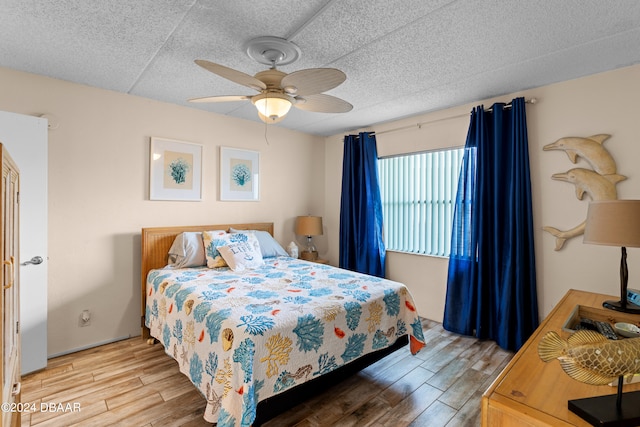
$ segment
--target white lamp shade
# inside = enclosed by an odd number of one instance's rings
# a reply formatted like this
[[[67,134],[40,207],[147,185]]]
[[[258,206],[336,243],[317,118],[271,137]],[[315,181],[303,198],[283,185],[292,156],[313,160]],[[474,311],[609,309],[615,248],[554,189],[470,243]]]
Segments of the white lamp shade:
[[[258,115],[260,119],[264,122],[268,124],[272,124],[277,123],[281,121],[285,118],[285,116],[279,117],[271,116],[273,117],[268,117],[264,115],[259,111],[258,110]]]
[[[625,247],[640,247],[640,200],[607,200],[605,201],[594,201],[589,204],[585,230],[583,238],[583,243]]]
[[[254,104],[261,115],[269,119],[271,122],[276,119],[284,117],[293,105],[287,95],[275,93],[266,93],[264,94],[257,95],[252,98],[253,105]]]

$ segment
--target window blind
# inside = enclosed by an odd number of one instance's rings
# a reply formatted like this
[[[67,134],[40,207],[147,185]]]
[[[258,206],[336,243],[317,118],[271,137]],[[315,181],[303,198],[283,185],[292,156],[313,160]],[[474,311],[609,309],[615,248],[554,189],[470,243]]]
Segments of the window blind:
[[[448,150],[425,152],[378,159],[380,187],[383,210],[383,217],[386,249],[397,251],[438,256],[450,256],[451,230],[459,174],[465,148],[457,148]]]

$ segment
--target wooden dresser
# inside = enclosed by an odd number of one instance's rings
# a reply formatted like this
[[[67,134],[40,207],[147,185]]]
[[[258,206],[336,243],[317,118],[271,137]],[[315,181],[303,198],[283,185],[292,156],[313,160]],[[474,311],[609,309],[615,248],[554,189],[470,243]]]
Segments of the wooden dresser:
[[[0,298],[0,306],[2,310],[0,317],[0,328],[2,335],[0,342],[0,348],[3,356],[0,377],[2,388],[2,408],[0,422],[0,427],[16,426],[20,425],[19,411],[16,405],[20,400],[20,345],[19,322],[19,263],[18,258],[19,238],[19,211],[18,207],[19,179],[18,169],[9,156],[4,146],[0,143],[0,161],[2,165],[2,183],[0,189],[0,257],[2,264],[0,271],[0,281],[2,285],[2,292]]]
[[[616,394],[616,387],[587,385],[570,378],[562,369],[558,361],[545,363],[540,360],[537,350],[538,344],[543,335],[550,330],[556,331],[565,338],[570,334],[561,329],[577,305],[602,309],[603,300],[618,299],[613,296],[574,290],[570,290],[542,323],[484,394],[482,400],[482,427],[509,426],[590,426],[588,423],[568,409],[568,400],[611,394]],[[640,382],[624,386],[623,392],[640,390]],[[621,314],[614,311],[607,310],[613,320]],[[623,314],[628,318],[629,314]]]

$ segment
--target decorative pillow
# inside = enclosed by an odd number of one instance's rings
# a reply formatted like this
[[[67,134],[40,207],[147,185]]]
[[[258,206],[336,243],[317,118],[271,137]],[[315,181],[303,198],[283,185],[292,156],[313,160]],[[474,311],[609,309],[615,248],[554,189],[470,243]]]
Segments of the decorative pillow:
[[[232,270],[237,271],[242,271],[246,269],[253,269],[264,265],[264,263],[257,238],[251,234],[236,234],[235,236],[243,235],[248,237],[247,240],[236,241],[225,246],[218,247],[219,252]]]
[[[168,253],[168,268],[175,268],[198,267],[206,265],[206,260],[202,232],[184,232],[177,235]]]
[[[206,265],[210,268],[223,267],[227,266],[226,262],[219,252],[218,247],[227,245],[229,242],[230,235],[222,230],[216,230],[212,231],[204,231],[202,234],[204,250],[206,258]]]
[[[258,230],[239,230],[231,228],[230,231],[232,233],[253,233],[256,237],[259,243],[262,257],[267,258],[281,256],[289,256],[282,246],[275,240],[271,234],[266,231]]]

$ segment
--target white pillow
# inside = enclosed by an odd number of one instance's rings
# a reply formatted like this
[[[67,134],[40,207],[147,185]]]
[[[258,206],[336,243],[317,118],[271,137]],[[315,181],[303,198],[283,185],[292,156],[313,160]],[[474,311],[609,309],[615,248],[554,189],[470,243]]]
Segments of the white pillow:
[[[183,232],[176,236],[168,253],[168,267],[175,268],[200,267],[206,264],[205,250],[201,232]]]
[[[257,238],[252,234],[245,234],[247,239],[229,243],[228,245],[218,247],[218,251],[232,270],[237,271],[242,271],[246,269],[253,269],[263,266],[264,264],[259,244]]]

